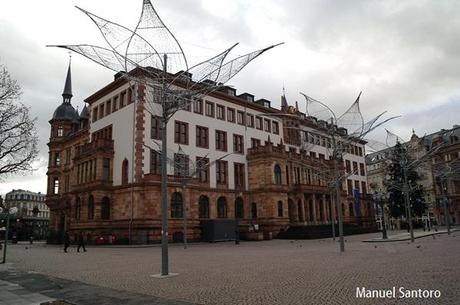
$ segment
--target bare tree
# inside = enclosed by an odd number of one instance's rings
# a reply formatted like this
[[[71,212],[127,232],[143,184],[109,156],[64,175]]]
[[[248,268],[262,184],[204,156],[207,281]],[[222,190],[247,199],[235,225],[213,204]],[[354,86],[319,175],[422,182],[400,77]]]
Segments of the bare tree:
[[[0,65],[0,181],[9,175],[23,173],[32,169],[31,163],[36,159],[38,152],[37,146],[38,144],[38,139],[35,126],[36,118],[31,118],[27,107],[19,101],[21,94],[21,89],[16,80],[12,79],[7,69],[4,65]]]

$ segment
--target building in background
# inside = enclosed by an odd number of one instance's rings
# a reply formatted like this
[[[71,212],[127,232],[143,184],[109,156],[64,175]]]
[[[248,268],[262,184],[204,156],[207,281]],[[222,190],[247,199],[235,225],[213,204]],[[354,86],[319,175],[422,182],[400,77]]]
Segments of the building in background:
[[[4,206],[11,208],[16,207],[18,211],[16,215],[12,215],[14,218],[11,224],[11,231],[16,233],[19,240],[28,240],[33,235],[35,239],[45,239],[48,231],[50,211],[45,202],[46,196],[45,194],[30,192],[30,191],[18,189],[19,190],[13,190],[5,195]]]
[[[182,240],[184,232],[184,215],[186,214],[188,240],[201,240],[204,221],[237,220],[242,237],[251,238],[253,231],[268,238],[292,226],[330,225],[336,214],[333,210],[326,179],[317,173],[329,171],[332,163],[329,159],[330,142],[325,123],[304,115],[296,107],[288,106],[284,94],[282,110],[272,108],[269,100],[255,98],[249,93],[237,94],[235,89],[225,86],[200,99],[193,100],[188,109],[178,111],[168,122],[168,197],[169,235],[172,240]],[[118,72],[112,82],[86,99],[87,105],[79,115],[72,105],[71,74],[69,66],[61,105],[56,109],[50,122],[50,129],[47,203],[51,212],[50,227],[58,238],[67,229],[72,235],[82,231],[90,241],[115,238],[124,243],[131,237],[133,242],[154,242],[160,240],[161,221],[160,208],[160,162],[161,134],[159,109],[147,102],[151,95],[145,92],[145,86],[140,82],[130,82]],[[368,198],[364,154],[364,142],[357,140],[345,154],[343,170],[349,170],[349,178],[343,189],[344,214],[348,223],[361,227],[373,214]],[[211,165],[202,169],[183,187],[183,172],[177,168],[189,168],[198,163]],[[307,136],[303,142],[293,139],[286,124],[297,124],[299,133]],[[285,113],[293,114],[288,121],[282,117]]]
[[[450,219],[450,224],[459,225],[460,223],[460,137],[460,126],[454,125],[451,131],[443,136],[439,133],[437,137],[433,138],[433,141],[439,143],[441,140],[445,145],[432,157],[433,177],[435,196],[435,201],[434,212],[439,224],[445,225],[445,214],[443,200],[447,199],[447,209]],[[441,177],[446,179],[440,179]]]
[[[445,134],[446,130],[443,129],[437,132],[421,137],[417,136],[414,131],[409,141],[401,144],[409,147],[410,157],[413,161],[423,157],[423,161],[415,168],[420,178],[419,184],[423,186],[424,190],[424,198],[427,205],[427,210],[424,219],[436,220],[438,224],[444,224],[441,200],[442,196],[441,190],[436,180],[436,171],[433,167],[443,165],[459,158],[458,151],[459,151],[458,138],[460,135],[460,128],[455,125],[447,137]],[[371,192],[380,191],[386,192],[386,188],[387,172],[393,148],[392,147],[366,155],[366,164],[368,175],[368,180]],[[450,177],[448,185],[447,196],[454,200],[451,209],[452,217],[458,220],[458,211],[456,218],[454,215],[458,209],[458,197],[455,186],[457,182],[455,177]],[[427,153],[435,145],[439,145],[441,140],[446,145],[434,155],[424,157]],[[377,211],[377,218],[381,217],[379,208]],[[460,175],[457,173],[456,178]],[[460,184],[458,190],[460,191]]]

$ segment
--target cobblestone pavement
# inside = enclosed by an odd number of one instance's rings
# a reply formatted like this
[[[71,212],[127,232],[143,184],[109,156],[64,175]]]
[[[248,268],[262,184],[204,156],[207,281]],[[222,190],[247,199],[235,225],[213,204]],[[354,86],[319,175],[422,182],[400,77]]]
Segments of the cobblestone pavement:
[[[160,247],[136,248],[102,248],[90,247],[86,253],[76,253],[75,248],[66,254],[57,246],[34,245],[30,247],[19,245],[9,247],[9,260],[16,268],[107,287],[200,304],[402,304],[459,304],[460,296],[460,231],[449,235],[418,239],[413,244],[407,241],[375,244],[360,241],[376,237],[378,233],[346,237],[346,252],[340,255],[337,243],[330,240],[306,240],[298,241],[278,240],[259,242],[243,242],[237,246],[232,243],[190,244],[187,250],[176,244],[170,247],[170,272],[178,272],[178,276],[165,279],[151,278],[152,274],[159,273],[161,268]],[[442,294],[440,299],[378,299],[368,300],[356,298],[356,287],[364,287],[371,289],[389,289],[394,286],[410,289],[439,289]]]
[[[88,305],[193,305],[188,303],[160,298],[143,294],[139,294],[91,285],[72,280],[62,279],[32,272],[22,272],[8,266],[0,266],[0,285],[0,305]]]

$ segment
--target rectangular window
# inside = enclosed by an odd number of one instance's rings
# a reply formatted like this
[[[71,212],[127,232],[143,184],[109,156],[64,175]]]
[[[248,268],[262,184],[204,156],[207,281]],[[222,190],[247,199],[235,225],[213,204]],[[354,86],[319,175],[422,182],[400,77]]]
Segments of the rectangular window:
[[[227,151],[227,133],[224,131],[216,130],[216,150],[225,151]]]
[[[158,116],[153,116],[152,114],[151,119],[151,139],[161,140],[161,118]]]
[[[279,133],[279,123],[274,121],[272,122],[273,132],[273,133],[278,135]]]
[[[207,101],[206,102],[206,116],[212,117],[216,116],[214,114],[214,103]]]
[[[244,139],[242,135],[233,134],[233,149],[235,153],[238,153],[243,154],[244,152]]]
[[[241,163],[234,163],[234,177],[235,189],[238,190],[244,190],[245,188],[245,164]]]
[[[231,108],[227,108],[227,118],[228,122],[230,122],[234,123],[235,121],[235,109]]]
[[[216,162],[216,180],[217,184],[222,185],[226,185],[227,183],[228,166],[228,162],[227,161],[219,160],[217,161]]]
[[[110,175],[110,159],[106,158],[103,159],[103,164],[102,179],[105,181],[109,181]]]
[[[122,108],[126,106],[127,105],[126,100],[126,91],[122,91],[124,92],[121,92],[120,97],[120,108]]]
[[[93,122],[97,121],[98,117],[98,108],[96,107],[94,107],[92,113],[92,122]]]
[[[106,116],[110,114],[112,109],[111,106],[112,108],[111,104],[111,100],[107,100],[109,101],[106,101],[106,108],[105,106],[106,112]]]
[[[190,175],[189,160],[189,156],[184,154],[174,154],[174,175],[180,177],[189,177]]]
[[[60,166],[60,153],[58,152],[55,153],[54,164],[56,166]]]
[[[242,111],[237,111],[237,124],[241,125],[245,125],[245,113]]]
[[[56,176],[54,179],[53,177],[53,194],[59,194],[59,180]]]
[[[363,156],[363,151],[362,147],[358,147],[358,154],[359,156]]]
[[[129,88],[128,91],[127,99],[127,103],[130,104],[134,101],[132,93],[133,93],[134,88],[132,87],[133,88]]]
[[[354,189],[358,190],[359,193],[360,187],[360,181],[356,181],[358,180],[354,181]]]
[[[161,174],[161,153],[157,151],[153,150],[150,150],[150,174],[159,175]]]
[[[196,146],[198,147],[205,148],[209,148],[209,131],[207,127],[197,126],[196,127]]]
[[[209,181],[209,159],[205,158],[197,157],[196,159],[197,175],[198,181],[201,183],[208,183]]]
[[[351,173],[351,162],[348,160],[345,161],[346,165],[346,173]]]
[[[254,119],[254,115],[251,114],[247,114],[247,126],[253,128],[254,128],[254,123],[255,125]]]
[[[263,129],[263,121],[261,117],[256,117],[256,129],[261,130]]]
[[[103,118],[105,113],[104,110],[104,104],[101,104],[99,107],[99,119]]]
[[[264,130],[267,132],[271,132],[271,120],[268,119],[264,119]]]
[[[251,148],[255,148],[260,146],[260,144],[261,144],[259,139],[251,138]]]
[[[353,193],[353,187],[352,180],[348,179],[347,180],[347,185],[348,195],[352,195]]]
[[[225,120],[225,107],[221,105],[217,105],[216,108],[216,118],[221,120]]]
[[[114,96],[116,97],[113,97],[113,105],[112,112],[114,112],[118,110],[119,109],[118,106],[118,96]]]
[[[188,145],[188,123],[185,122],[175,121],[175,143]]]
[[[359,171],[358,173],[358,163],[354,161],[353,160],[352,166],[353,164],[353,175],[358,175]]]
[[[195,99],[194,102],[194,112],[198,114],[203,114],[203,100],[201,99]]]
[[[361,163],[359,164],[360,168],[360,174],[361,176],[365,176],[365,167],[363,163]]]

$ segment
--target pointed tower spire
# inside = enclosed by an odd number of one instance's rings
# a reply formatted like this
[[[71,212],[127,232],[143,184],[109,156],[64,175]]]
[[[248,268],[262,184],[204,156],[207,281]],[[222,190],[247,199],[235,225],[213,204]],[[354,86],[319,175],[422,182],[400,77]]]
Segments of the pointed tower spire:
[[[72,91],[71,72],[71,55],[69,59],[69,64],[66,78],[64,90],[62,94],[64,103],[70,103],[70,101],[73,95],[72,96]]]
[[[285,88],[283,84],[283,95],[281,97],[281,110],[285,112],[286,112],[288,107],[287,100],[285,94]]]

